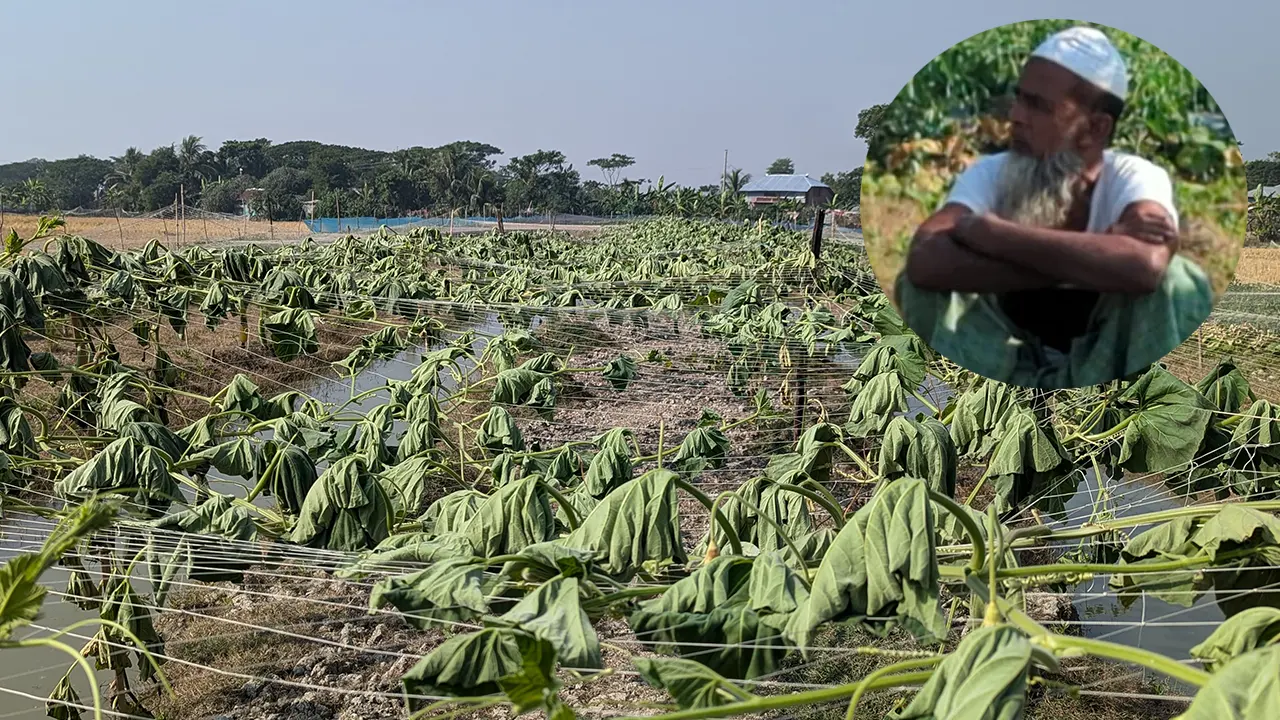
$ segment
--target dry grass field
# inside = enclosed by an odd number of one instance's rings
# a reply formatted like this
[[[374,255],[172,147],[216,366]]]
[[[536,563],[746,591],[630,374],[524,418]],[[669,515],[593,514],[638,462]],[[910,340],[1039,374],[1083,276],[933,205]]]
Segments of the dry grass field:
[[[116,250],[141,247],[154,238],[168,247],[174,247],[243,237],[278,238],[301,238],[310,234],[305,224],[301,221],[268,223],[263,221],[231,221],[220,215],[213,218],[198,217],[194,214],[186,220],[185,237],[182,232],[182,223],[173,219],[158,218],[66,217],[65,232],[92,239]],[[0,221],[0,238],[14,228],[20,236],[27,237],[35,231],[40,216],[4,213]]]
[[[1280,248],[1244,248],[1242,253],[1235,277],[1236,282],[1248,284],[1280,284]]]

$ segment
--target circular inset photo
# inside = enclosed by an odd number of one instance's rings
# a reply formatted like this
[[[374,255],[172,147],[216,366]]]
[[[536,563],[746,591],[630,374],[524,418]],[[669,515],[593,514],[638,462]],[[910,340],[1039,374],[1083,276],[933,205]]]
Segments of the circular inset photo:
[[[1207,318],[1232,279],[1244,241],[1248,202],[1244,169],[1238,145],[1216,101],[1186,68],[1155,46],[1123,31],[1093,23],[1065,20],[1035,20],[1002,26],[970,37],[940,54],[913,77],[884,112],[869,148],[861,189],[862,232],[873,271],[905,323],[942,356],[979,375],[1016,385],[1046,389],[1076,388],[1106,383],[1145,369],[1188,339]]]

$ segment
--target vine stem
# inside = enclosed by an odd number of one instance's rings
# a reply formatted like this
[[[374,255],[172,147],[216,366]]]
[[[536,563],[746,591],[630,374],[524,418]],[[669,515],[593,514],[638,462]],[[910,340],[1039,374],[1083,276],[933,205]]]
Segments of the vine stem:
[[[542,479],[541,483],[550,495],[554,498],[565,513],[570,532],[576,530],[580,525],[581,521],[576,510],[565,496],[548,482]]]
[[[1206,672],[1153,652],[1141,649],[1094,639],[1071,637],[1051,633],[1047,633],[1032,641],[1050,650],[1076,650],[1095,656],[1140,665],[1196,687],[1203,687],[1210,679],[1210,674]]]
[[[798,494],[809,499],[824,508],[832,518],[837,530],[842,529],[846,523],[843,512],[839,505],[832,502],[830,498],[814,490],[793,484],[777,482],[775,484],[781,489]]]
[[[666,720],[698,720],[758,713],[770,710],[796,707],[842,700],[861,690],[865,692],[895,687],[924,684],[933,674],[930,670],[897,674],[840,686],[764,697],[756,697],[751,700],[713,707],[684,710],[645,718],[637,716],[621,718],[624,720],[652,720],[657,717]]]
[[[709,510],[712,517],[726,533],[735,554],[742,555],[742,549],[741,542],[733,526],[717,506],[707,495],[687,481],[679,477],[675,482],[676,486],[691,495]],[[714,543],[714,534],[708,533],[709,540]]]
[[[665,433],[665,422],[660,420],[656,462],[658,468],[662,467]]]
[[[879,679],[897,672],[931,668],[945,659],[941,656],[933,657],[903,661],[882,667],[867,675],[854,692],[850,699],[846,716],[846,720],[854,720],[857,706],[868,685]]]
[[[948,496],[929,487],[927,491],[930,499],[943,507],[956,517],[965,529],[970,538],[972,551],[968,571],[974,573],[980,572],[985,563],[985,545],[982,530],[967,510]],[[940,570],[945,566],[939,566]]]
[[[74,648],[60,641],[48,638],[29,638],[24,640],[6,641],[0,641],[0,648],[45,647],[51,647],[72,657],[74,662],[78,665],[87,678],[93,695],[93,708],[95,720],[102,720],[103,714],[101,691],[96,675],[84,656]]]
[[[874,477],[877,475],[870,467],[869,463],[854,451],[842,443],[831,443],[842,450],[849,458],[853,460],[868,477]]]

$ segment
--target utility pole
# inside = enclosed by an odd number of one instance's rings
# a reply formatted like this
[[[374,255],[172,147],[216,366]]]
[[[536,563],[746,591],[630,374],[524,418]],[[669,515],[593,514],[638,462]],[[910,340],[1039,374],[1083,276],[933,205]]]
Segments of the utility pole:
[[[720,189],[722,195],[725,191],[725,187],[727,172],[727,167],[728,149],[725,149],[724,156],[724,165],[721,178]]]

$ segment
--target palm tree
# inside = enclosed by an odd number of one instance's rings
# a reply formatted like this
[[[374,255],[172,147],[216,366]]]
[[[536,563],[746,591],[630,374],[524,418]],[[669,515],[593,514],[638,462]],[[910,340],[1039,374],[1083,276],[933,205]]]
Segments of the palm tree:
[[[726,190],[735,193],[740,192],[742,187],[749,183],[752,178],[751,174],[742,172],[741,169],[734,169],[724,174],[724,184]]]
[[[177,150],[177,155],[180,176],[193,187],[201,180],[208,179],[213,176],[212,154],[202,142],[202,138],[194,135],[189,135],[181,141]]]
[[[28,209],[34,211],[41,211],[48,210],[52,202],[48,189],[42,181],[32,178],[27,178],[20,187],[21,199],[21,204]]]

